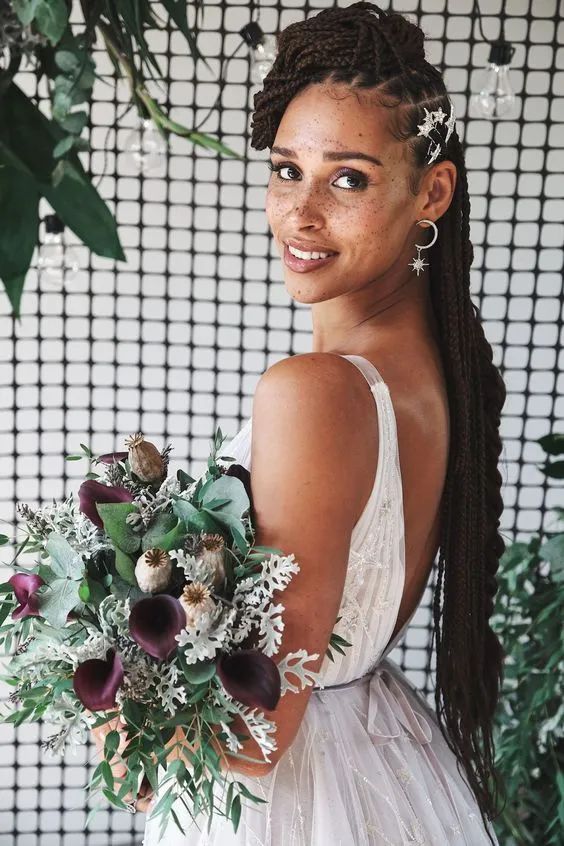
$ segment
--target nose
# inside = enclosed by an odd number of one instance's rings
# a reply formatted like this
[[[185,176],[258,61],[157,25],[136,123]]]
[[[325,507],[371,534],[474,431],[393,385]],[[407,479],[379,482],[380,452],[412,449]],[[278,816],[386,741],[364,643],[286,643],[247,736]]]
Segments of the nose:
[[[294,196],[290,211],[288,212],[287,219],[293,227],[297,229],[305,227],[321,228],[325,223],[319,193],[311,189],[303,189],[300,193],[298,197]]]

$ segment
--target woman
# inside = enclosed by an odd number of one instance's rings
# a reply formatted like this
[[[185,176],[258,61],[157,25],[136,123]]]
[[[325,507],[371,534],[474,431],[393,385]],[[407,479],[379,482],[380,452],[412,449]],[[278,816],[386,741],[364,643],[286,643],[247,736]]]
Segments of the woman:
[[[250,764],[231,758],[235,776],[269,804],[245,804],[237,834],[227,819],[216,817],[209,832],[192,824],[180,802],[174,807],[187,831],[182,835],[172,823],[164,837],[166,845],[365,846],[372,844],[497,844],[489,819],[496,815],[499,786],[492,745],[492,723],[502,676],[502,650],[489,622],[497,586],[495,576],[504,545],[497,526],[502,512],[499,421],[506,393],[469,292],[471,251],[466,170],[451,104],[441,74],[425,61],[423,32],[404,18],[363,2],[324,11],[281,32],[277,59],[255,99],[251,146],[272,151],[266,210],[271,231],[283,259],[285,285],[294,300],[312,305],[313,352],[278,361],[259,379],[251,417],[225,451],[250,470],[258,543],[294,552],[302,568],[283,595],[285,628],[281,655],[302,647],[317,655],[326,688],[287,694],[267,717],[276,721],[278,748],[269,764]],[[387,654],[400,640],[420,602],[438,551],[438,577],[433,606],[437,656],[436,713]],[[325,653],[333,628],[353,644],[331,661]],[[158,843],[159,819],[147,823],[144,846]],[[249,739],[242,752],[258,759],[261,751]]]

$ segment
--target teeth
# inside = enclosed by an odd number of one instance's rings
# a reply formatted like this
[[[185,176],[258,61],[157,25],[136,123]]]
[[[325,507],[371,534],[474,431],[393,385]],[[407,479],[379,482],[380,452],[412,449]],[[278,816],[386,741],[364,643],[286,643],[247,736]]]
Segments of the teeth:
[[[305,260],[324,258],[332,255],[332,253],[322,252],[305,252],[298,249],[288,244],[289,251],[295,256],[302,259],[307,259]]]

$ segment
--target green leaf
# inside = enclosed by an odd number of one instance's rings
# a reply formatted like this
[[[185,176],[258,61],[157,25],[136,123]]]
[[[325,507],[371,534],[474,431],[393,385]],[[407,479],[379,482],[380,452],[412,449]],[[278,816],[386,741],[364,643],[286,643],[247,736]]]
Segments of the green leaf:
[[[77,111],[69,114],[63,119],[60,122],[63,129],[78,136],[86,124],[88,119],[87,113],[83,111]]]
[[[58,576],[73,579],[81,579],[85,569],[85,565],[80,554],[73,549],[65,538],[58,533],[55,532],[50,535],[45,548],[51,559],[51,568]]]
[[[76,70],[80,67],[80,60],[77,54],[69,50],[60,49],[55,52],[54,60],[57,66],[66,73],[70,73]]]
[[[58,629],[63,627],[66,622],[68,613],[75,608],[80,601],[79,592],[79,583],[66,578],[61,578],[53,581],[47,588],[45,593],[37,593],[38,605],[41,616],[45,618],[53,627]]]
[[[37,8],[43,0],[13,0],[12,5],[20,21],[26,26],[30,24],[34,20]]]
[[[104,742],[104,755],[107,761],[111,761],[118,748],[120,739],[120,735],[118,731],[112,730],[107,735]],[[109,788],[113,788],[113,784],[109,784]]]
[[[188,42],[194,61],[199,59],[205,63],[210,71],[212,69],[207,60],[201,53],[197,46],[196,39],[190,29],[187,18],[187,12],[188,4],[183,0],[161,0],[169,15]]]
[[[35,14],[35,18],[39,31],[48,38],[52,45],[56,45],[61,38],[66,28],[68,21],[68,12],[66,4],[63,0],[39,0]]]
[[[100,582],[92,578],[88,577],[87,582],[89,590],[89,598],[88,602],[96,608],[98,607],[101,602],[108,594]]]
[[[87,581],[83,581],[80,585],[78,594],[81,601],[85,603],[89,602],[90,596],[90,591],[89,586]]]
[[[564,454],[564,433],[552,433],[538,439],[537,443],[542,447],[547,454],[554,455],[560,455]]]
[[[133,530],[131,526],[127,524],[126,519],[129,514],[137,511],[137,505],[131,502],[120,502],[118,503],[96,503],[96,507],[104,525],[104,529],[112,541],[126,554],[134,554],[139,549],[140,543],[140,537]]]
[[[215,662],[199,662],[195,664],[187,665],[184,671],[184,675],[189,683],[196,685],[209,681],[216,673],[216,667]]]
[[[234,830],[236,834],[239,825],[241,813],[241,802],[240,795],[238,794],[234,796],[231,807],[231,818]]]
[[[53,156],[56,158],[63,156],[68,150],[72,149],[74,142],[74,138],[71,134],[61,140],[55,147],[53,151]]]
[[[19,317],[22,292],[26,274],[30,266],[34,250],[38,242],[39,222],[39,192],[36,182],[30,175],[7,165],[2,167],[1,145],[0,148],[0,274],[15,317]]]
[[[76,152],[58,164],[54,173],[53,149],[65,134],[57,124],[47,118],[12,81],[2,96],[2,120],[0,124],[0,159],[35,178],[39,192],[44,196],[62,220],[77,236],[81,241],[98,255],[125,261],[125,255],[118,238],[115,218],[90,181]]]
[[[115,564],[116,570],[121,577],[130,585],[137,586],[137,581],[135,575],[135,564],[129,556],[118,547],[116,549]]]
[[[145,551],[151,548],[159,548],[167,551],[181,546],[186,534],[183,521],[179,519],[176,515],[169,513],[161,513],[149,527],[142,539],[141,546],[142,550]]]

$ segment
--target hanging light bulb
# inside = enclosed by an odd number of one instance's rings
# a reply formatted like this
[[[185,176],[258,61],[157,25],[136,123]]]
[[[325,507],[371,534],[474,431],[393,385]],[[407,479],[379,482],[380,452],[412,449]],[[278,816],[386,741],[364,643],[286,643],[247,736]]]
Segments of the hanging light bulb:
[[[277,51],[276,39],[274,35],[264,33],[257,21],[252,21],[240,30],[240,34],[251,49],[251,79],[253,83],[262,84],[263,80],[270,70],[276,57]]]
[[[509,65],[516,48],[502,39],[491,44],[488,62],[479,92],[472,95],[471,104],[476,116],[491,119],[514,117],[515,96],[510,83],[509,74]]]
[[[127,159],[139,173],[147,174],[160,168],[164,165],[167,151],[167,143],[151,119],[140,119],[138,127],[132,130],[126,138],[124,148]]]
[[[61,290],[65,281],[73,280],[76,276],[79,269],[78,256],[73,248],[64,245],[63,240],[64,224],[56,214],[45,216],[45,238],[38,251],[37,268],[41,275],[41,280],[45,280],[48,286],[56,290]]]

